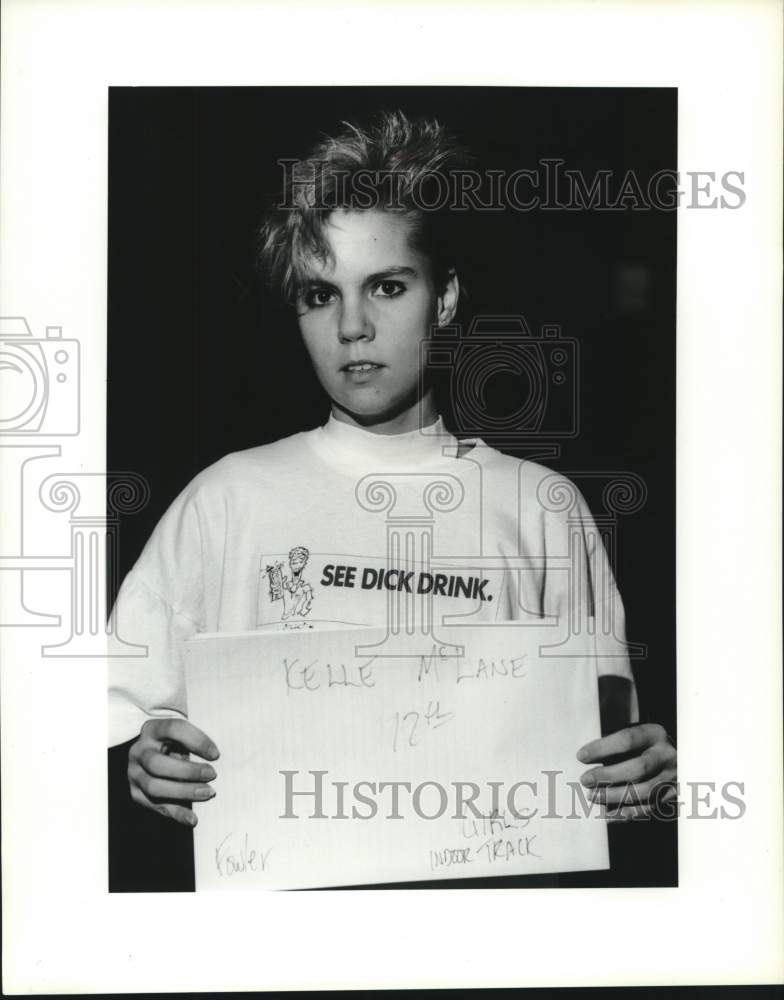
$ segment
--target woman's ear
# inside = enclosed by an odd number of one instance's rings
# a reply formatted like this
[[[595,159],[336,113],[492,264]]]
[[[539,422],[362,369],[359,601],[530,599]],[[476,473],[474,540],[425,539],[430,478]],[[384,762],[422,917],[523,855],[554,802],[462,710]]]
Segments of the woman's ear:
[[[450,269],[448,273],[448,277],[444,287],[437,299],[437,322],[438,326],[443,326],[449,324],[456,314],[459,297],[460,286],[457,274],[454,269]]]

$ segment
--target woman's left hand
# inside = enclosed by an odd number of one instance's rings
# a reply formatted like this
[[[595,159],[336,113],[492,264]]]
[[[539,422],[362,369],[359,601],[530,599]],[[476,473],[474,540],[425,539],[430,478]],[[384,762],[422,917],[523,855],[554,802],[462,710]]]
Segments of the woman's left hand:
[[[584,745],[576,755],[585,764],[600,764],[581,775],[581,784],[590,789],[589,796],[592,801],[605,804],[608,821],[621,821],[650,816],[659,804],[674,795],[677,772],[677,751],[669,739],[666,731],[660,724],[645,723],[627,727]],[[621,761],[611,761],[618,756],[624,757]]]

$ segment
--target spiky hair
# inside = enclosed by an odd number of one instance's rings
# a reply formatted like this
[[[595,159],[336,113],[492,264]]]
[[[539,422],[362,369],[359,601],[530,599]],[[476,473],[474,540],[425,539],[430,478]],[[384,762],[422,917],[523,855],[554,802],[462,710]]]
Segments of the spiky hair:
[[[463,212],[452,210],[447,193],[455,174],[466,171],[474,162],[465,147],[435,119],[409,119],[401,110],[381,112],[367,129],[344,121],[345,130],[336,136],[325,136],[303,160],[283,161],[285,174],[282,194],[258,231],[257,259],[263,273],[288,302],[294,302],[309,258],[329,262],[330,253],[324,230],[331,212],[337,209],[367,210],[372,208],[401,213],[411,221],[410,238],[412,247],[422,253],[430,263],[432,279],[440,291],[452,268],[457,268],[461,242],[458,233]]]

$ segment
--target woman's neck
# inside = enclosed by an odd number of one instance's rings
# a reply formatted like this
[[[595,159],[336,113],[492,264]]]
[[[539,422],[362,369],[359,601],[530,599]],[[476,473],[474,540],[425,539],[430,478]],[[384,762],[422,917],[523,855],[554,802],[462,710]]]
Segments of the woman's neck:
[[[398,412],[365,418],[360,415],[351,413],[332,403],[331,412],[334,419],[341,423],[345,423],[379,435],[393,435],[409,433],[434,424],[439,418],[431,390],[427,394],[413,404]]]

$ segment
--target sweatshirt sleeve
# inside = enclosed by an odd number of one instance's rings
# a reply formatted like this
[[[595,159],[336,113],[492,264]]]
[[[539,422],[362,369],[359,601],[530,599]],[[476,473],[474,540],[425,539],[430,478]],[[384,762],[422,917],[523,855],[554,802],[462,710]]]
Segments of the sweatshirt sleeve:
[[[178,497],[160,520],[137,562],[124,580],[113,609],[111,619],[108,666],[109,678],[109,745],[113,746],[135,737],[147,719],[158,717],[186,717],[187,709],[182,642],[203,628],[203,575],[201,538],[196,501],[190,489]]]
[[[637,693],[626,640],[625,611],[623,601],[612,570],[607,553],[590,511],[583,499],[580,514],[585,529],[584,542],[590,582],[589,592],[586,598],[586,613],[593,618],[593,642],[598,676],[617,676],[629,681],[629,723],[639,722],[639,710]]]
[[[595,658],[598,676],[616,676],[628,680],[630,687],[630,723],[639,720],[638,700],[626,640],[624,606],[600,531],[584,497],[575,484],[565,476],[541,469],[546,473],[537,484],[537,497],[544,511],[545,550],[548,554],[545,571],[544,592],[545,613],[566,617],[570,636],[582,637]],[[552,572],[550,566],[561,568],[565,561],[567,572]]]

